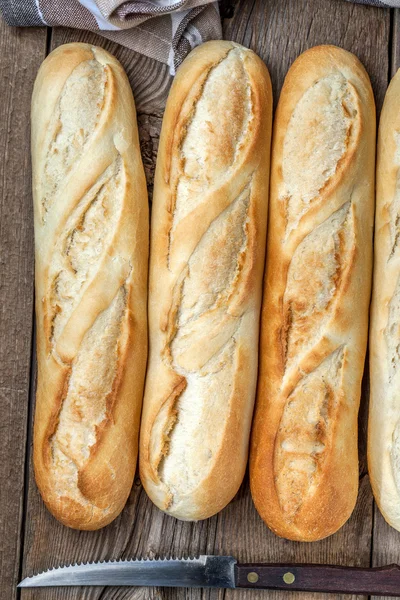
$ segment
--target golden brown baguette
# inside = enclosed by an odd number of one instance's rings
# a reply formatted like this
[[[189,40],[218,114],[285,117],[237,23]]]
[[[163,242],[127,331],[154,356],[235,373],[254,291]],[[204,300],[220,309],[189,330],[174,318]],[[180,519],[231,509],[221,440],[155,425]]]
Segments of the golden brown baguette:
[[[160,141],[153,200],[150,260],[149,318],[150,350],[141,430],[140,467],[142,481],[150,497],[159,508],[180,519],[195,520],[207,518],[222,509],[237,492],[243,477],[247,460],[249,433],[254,401],[257,369],[259,319],[266,232],[272,99],[269,75],[264,63],[251,51],[237,44],[225,41],[206,43],[192,52],[179,69],[168,99]]]
[[[62,46],[51,53],[41,66],[35,84],[32,101],[32,148],[35,233],[38,381],[34,435],[34,465],[37,484],[48,509],[64,524],[78,529],[94,529],[104,526],[120,514],[129,494],[136,466],[139,424],[147,350],[146,314],[148,241],[148,210],[146,184],[140,154],[134,102],[127,77],[116,59],[100,48],[76,43]]]
[[[370,479],[376,501],[384,517],[390,525],[400,531],[400,354],[400,239],[399,235],[400,213],[400,189],[399,185],[400,165],[400,71],[398,71],[391,83],[386,94],[379,124],[377,160],[377,184],[375,230],[374,282],[371,311],[370,348],[370,395],[368,441],[368,460]]]
[[[250,473],[252,495],[258,511],[269,527],[280,536],[299,541],[318,540],[335,532],[349,517],[356,501],[358,486],[357,417],[367,338],[370,286],[374,187],[375,119],[374,100],[368,76],[356,56],[333,46],[320,46],[305,52],[293,64],[284,83],[275,118],[272,151],[269,236],[262,316],[259,383],[251,448]]]

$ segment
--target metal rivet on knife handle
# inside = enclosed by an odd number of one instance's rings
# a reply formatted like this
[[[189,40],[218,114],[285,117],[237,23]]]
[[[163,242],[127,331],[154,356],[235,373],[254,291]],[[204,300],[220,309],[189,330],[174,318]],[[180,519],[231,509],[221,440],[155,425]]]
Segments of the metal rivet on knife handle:
[[[290,572],[286,572],[283,576],[283,581],[287,584],[293,584],[295,580],[295,576],[294,574]]]
[[[259,577],[257,573],[255,572],[249,572],[247,576],[247,578],[248,582],[252,583],[256,583],[258,581]]]

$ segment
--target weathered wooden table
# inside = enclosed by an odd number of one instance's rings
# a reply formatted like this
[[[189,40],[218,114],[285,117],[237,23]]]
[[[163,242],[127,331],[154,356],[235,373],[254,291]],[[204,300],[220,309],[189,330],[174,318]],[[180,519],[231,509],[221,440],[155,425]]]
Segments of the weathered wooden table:
[[[163,108],[170,81],[167,67],[132,52],[93,34],[76,30],[39,28],[12,30],[2,23],[0,27],[0,411],[0,600],[131,599],[235,598],[256,600],[266,596],[267,592],[116,588],[75,588],[16,591],[17,581],[23,576],[68,562],[111,559],[125,557],[213,553],[233,554],[242,561],[298,561],[365,566],[400,562],[400,535],[386,525],[373,502],[365,458],[368,390],[368,374],[365,374],[360,416],[360,489],[357,506],[350,520],[337,534],[321,542],[309,544],[295,543],[279,539],[265,527],[252,504],[247,479],[229,506],[215,517],[200,523],[183,523],[164,515],[150,503],[137,477],[125,510],[111,525],[98,532],[80,532],[67,529],[54,520],[44,507],[35,485],[31,461],[32,422],[34,405],[35,369],[33,300],[34,296],[33,277],[34,269],[29,134],[29,112],[32,87],[39,65],[51,49],[66,42],[84,41],[101,45],[116,55],[127,71],[136,98],[143,156],[151,198],[153,175]],[[287,68],[300,52],[313,45],[324,43],[337,44],[357,54],[370,74],[379,112],[389,79],[400,64],[400,11],[350,4],[343,0],[225,0],[222,4],[224,35],[253,49],[263,58],[270,69],[276,103]],[[290,600],[305,599],[307,595],[272,592],[270,597]],[[322,598],[322,594],[308,594],[308,598]]]

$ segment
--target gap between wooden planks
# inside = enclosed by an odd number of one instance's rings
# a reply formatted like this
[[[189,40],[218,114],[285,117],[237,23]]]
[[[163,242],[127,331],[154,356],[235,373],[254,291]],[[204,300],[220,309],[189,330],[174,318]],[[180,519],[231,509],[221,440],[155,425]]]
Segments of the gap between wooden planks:
[[[32,85],[38,67],[46,52],[46,29],[12,31],[2,24],[1,99],[3,134],[0,139],[2,202],[0,208],[2,283],[6,306],[0,316],[0,399],[3,418],[0,463],[1,498],[0,509],[2,543],[0,600],[25,600],[154,598],[161,599],[239,598],[257,600],[267,592],[238,592],[211,590],[176,590],[111,588],[34,590],[15,591],[19,570],[25,575],[67,562],[168,554],[231,553],[243,561],[299,561],[365,565],[400,561],[400,536],[386,525],[373,506],[371,491],[366,473],[365,448],[367,381],[365,376],[360,423],[360,493],[356,509],[350,521],[335,535],[319,543],[301,544],[278,539],[264,526],[253,507],[246,480],[232,504],[214,518],[198,523],[182,523],[164,515],[150,504],[137,478],[126,508],[115,522],[100,532],[76,532],[59,525],[45,509],[35,486],[28,446],[24,501],[24,465],[28,418],[28,395],[31,387],[29,425],[31,431],[34,396],[30,378],[33,295],[33,255],[29,144],[29,107]],[[350,4],[342,0],[243,0],[238,2],[223,2],[225,11],[236,4],[233,16],[224,23],[224,35],[254,49],[265,61],[270,69],[276,103],[286,70],[301,51],[319,43],[334,43],[358,54],[370,74],[379,110],[390,74],[400,62],[399,17],[392,11]],[[136,99],[143,156],[150,194],[162,114],[170,80],[167,67],[90,33],[59,28],[52,31],[47,46],[51,49],[65,42],[85,41],[103,46],[117,56],[127,71]],[[272,599],[290,598],[283,593],[272,592]],[[290,600],[304,599],[305,595],[291,593]],[[307,594],[310,599],[322,598],[322,594]]]

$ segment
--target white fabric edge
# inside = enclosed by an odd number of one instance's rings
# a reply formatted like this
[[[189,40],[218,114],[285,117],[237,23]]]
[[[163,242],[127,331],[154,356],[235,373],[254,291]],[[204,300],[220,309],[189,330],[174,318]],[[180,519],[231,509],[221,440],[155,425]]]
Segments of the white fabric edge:
[[[96,20],[100,30],[105,30],[120,31],[121,29],[106,19],[101,12],[96,3],[95,0],[79,0],[80,4],[89,10]],[[37,3],[40,0],[36,0]]]
[[[48,26],[47,22],[45,20],[42,12],[40,8],[39,1],[40,0],[35,0],[36,8],[37,6],[38,13],[44,25]]]

